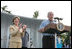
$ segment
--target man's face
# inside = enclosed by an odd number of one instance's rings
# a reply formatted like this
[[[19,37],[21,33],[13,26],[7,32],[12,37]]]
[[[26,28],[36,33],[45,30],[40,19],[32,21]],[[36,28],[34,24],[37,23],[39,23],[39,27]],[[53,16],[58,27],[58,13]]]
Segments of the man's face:
[[[53,13],[51,12],[49,12],[48,15],[49,20],[52,21],[53,19]]]

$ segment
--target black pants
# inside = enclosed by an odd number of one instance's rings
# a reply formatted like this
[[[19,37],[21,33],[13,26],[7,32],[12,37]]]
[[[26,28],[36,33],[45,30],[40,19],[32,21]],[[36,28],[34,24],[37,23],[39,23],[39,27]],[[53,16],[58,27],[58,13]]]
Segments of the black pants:
[[[54,48],[55,46],[55,42],[54,38],[55,40],[54,36],[43,36],[43,37],[42,41],[43,45],[42,44],[43,48]]]
[[[28,48],[23,46],[22,46],[22,48]]]

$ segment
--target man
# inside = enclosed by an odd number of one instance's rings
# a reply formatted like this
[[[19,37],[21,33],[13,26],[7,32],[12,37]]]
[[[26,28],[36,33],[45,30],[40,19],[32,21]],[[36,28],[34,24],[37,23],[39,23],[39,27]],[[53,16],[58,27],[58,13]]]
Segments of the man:
[[[44,32],[44,27],[50,23],[54,23],[53,16],[54,18],[54,16],[53,12],[48,12],[48,17],[47,15],[48,20],[44,20],[41,24],[39,30],[39,32]]]
[[[54,15],[53,12],[48,12],[47,18],[48,18],[48,20],[45,20],[42,22],[38,31],[41,32],[42,34],[43,34],[43,44],[42,45],[43,45],[43,48],[55,47],[53,45],[49,45],[51,43],[51,41],[53,42],[53,40],[51,40],[48,36],[49,35],[51,36],[51,34],[48,34],[48,33],[42,33],[42,32],[44,32],[44,27],[50,23],[56,23],[54,22],[53,17],[54,17]],[[51,40],[51,41],[50,40]],[[53,44],[54,44],[54,43]]]
[[[28,48],[27,42],[28,44],[29,40],[29,35],[27,31],[25,31],[25,35],[26,36],[22,37],[22,43],[23,41],[22,46],[22,48]]]

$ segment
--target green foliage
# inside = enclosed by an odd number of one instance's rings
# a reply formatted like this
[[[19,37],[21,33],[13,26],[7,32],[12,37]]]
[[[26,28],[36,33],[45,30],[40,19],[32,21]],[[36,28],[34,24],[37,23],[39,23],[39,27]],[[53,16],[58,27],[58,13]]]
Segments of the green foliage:
[[[1,7],[3,11],[5,11],[7,7],[7,5],[6,5],[2,7]]]
[[[6,10],[7,6],[6,4],[5,6],[1,7],[2,9],[2,11],[6,12],[10,14],[11,14],[11,11]]]
[[[35,11],[33,17],[33,18],[37,18],[39,14],[39,12],[37,11]]]
[[[68,45],[70,42],[69,43],[70,39],[70,36],[71,32],[67,32],[67,36],[65,40],[65,41]]]
[[[71,32],[66,32],[66,36],[65,34],[63,34],[60,36],[64,39],[63,44],[64,42],[68,44],[70,43],[70,36]]]
[[[70,38],[70,36],[71,32],[65,32],[65,34],[61,34],[61,38],[64,39],[63,44],[65,41],[68,45],[69,44]]]

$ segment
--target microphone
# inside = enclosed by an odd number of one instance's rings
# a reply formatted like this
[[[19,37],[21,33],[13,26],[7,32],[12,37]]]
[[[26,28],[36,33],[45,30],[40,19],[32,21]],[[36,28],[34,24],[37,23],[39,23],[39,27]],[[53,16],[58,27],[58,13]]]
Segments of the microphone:
[[[63,20],[63,18],[56,17],[53,19],[62,20]]]
[[[60,18],[60,20],[63,20],[63,18]]]
[[[58,20],[60,18],[57,17],[53,18]]]

